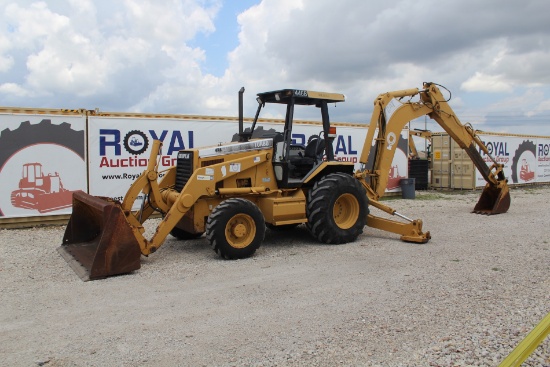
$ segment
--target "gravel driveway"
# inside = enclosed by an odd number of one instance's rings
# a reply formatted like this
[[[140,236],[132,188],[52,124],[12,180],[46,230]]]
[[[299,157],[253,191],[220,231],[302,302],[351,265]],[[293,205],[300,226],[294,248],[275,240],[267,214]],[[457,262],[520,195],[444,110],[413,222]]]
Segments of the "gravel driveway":
[[[512,203],[508,214],[483,216],[470,213],[480,193],[417,192],[416,200],[397,199],[386,202],[408,217],[423,219],[425,229],[431,232],[433,240],[423,245],[401,242],[397,236],[367,227],[356,242],[338,246],[316,243],[303,226],[288,232],[267,231],[265,242],[252,258],[235,261],[223,261],[210,249],[205,238],[191,241],[178,241],[170,236],[158,252],[142,260],[142,269],[131,274],[92,282],[82,282],[56,251],[63,237],[64,226],[16,230],[0,230],[0,366],[7,366],[446,366],[496,366],[550,310],[550,187],[512,189]],[[526,361],[525,366],[550,366],[550,337]],[[157,226],[158,220],[151,220],[149,230]]]

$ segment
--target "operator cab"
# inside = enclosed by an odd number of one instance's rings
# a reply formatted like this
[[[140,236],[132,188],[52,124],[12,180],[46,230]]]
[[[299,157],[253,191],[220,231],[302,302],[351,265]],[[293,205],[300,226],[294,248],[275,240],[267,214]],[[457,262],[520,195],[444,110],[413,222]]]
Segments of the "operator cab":
[[[331,129],[328,111],[328,104],[346,101],[344,94],[318,92],[294,89],[284,89],[257,94],[258,108],[251,129],[243,133],[241,123],[239,130],[240,141],[247,141],[252,135],[262,108],[268,103],[281,104],[286,105],[286,113],[283,133],[272,134],[274,151],[272,159],[276,178],[280,187],[299,187],[304,179],[312,170],[324,160],[333,162],[334,156],[332,143],[335,137],[335,131]],[[319,135],[310,136],[306,145],[292,143],[292,132],[294,116],[294,108],[297,105],[320,107],[323,129]],[[240,121],[242,115],[240,111]]]

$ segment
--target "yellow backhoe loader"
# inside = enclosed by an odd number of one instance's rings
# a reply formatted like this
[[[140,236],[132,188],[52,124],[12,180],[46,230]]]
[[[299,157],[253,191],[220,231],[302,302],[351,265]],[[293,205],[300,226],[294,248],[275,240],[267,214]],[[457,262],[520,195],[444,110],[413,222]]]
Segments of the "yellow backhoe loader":
[[[222,258],[235,259],[250,257],[262,243],[266,228],[288,229],[304,223],[316,240],[331,244],[352,242],[361,234],[365,225],[399,234],[404,242],[427,243],[431,233],[422,231],[422,221],[410,219],[378,201],[384,194],[392,161],[402,129],[412,119],[426,114],[439,123],[468,153],[487,183],[473,212],[487,214],[505,213],[511,204],[508,187],[500,165],[496,163],[488,167],[477,149],[489,154],[471,127],[462,125],[435,84],[425,82],[422,89],[400,90],[379,95],[374,104],[374,110],[360,158],[361,168],[354,171],[354,163],[335,161],[332,143],[337,134],[329,119],[328,105],[344,101],[345,95],[288,89],[257,94],[258,108],[250,129],[243,130],[243,87],[239,93],[239,141],[207,147],[183,150],[177,154],[177,164],[159,175],[157,158],[161,149],[161,141],[154,141],[148,167],[132,185],[121,202],[77,192],[73,195],[73,210],[59,251],[83,280],[92,280],[129,272],[140,268],[140,258],[156,251],[170,234],[180,239],[196,238],[204,234],[212,247]],[[292,144],[291,134],[293,126],[294,109],[296,105],[314,106],[320,109],[323,132],[312,137],[306,147]],[[260,112],[267,102],[286,105],[284,131],[252,139]],[[163,218],[152,237],[145,239],[143,223],[155,212],[160,212]],[[400,218],[399,222],[369,214],[369,205]],[[395,98],[402,105],[387,119],[385,108]],[[133,211],[134,204],[141,193],[143,198],[140,210]]]

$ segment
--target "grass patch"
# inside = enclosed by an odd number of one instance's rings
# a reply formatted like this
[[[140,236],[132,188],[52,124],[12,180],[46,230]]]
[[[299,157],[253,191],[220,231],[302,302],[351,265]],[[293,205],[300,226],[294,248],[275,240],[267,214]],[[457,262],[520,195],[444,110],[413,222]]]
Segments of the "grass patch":
[[[540,192],[537,188],[533,187],[525,187],[523,189],[526,194],[540,194]]]
[[[414,198],[417,200],[423,200],[427,201],[432,200],[440,200],[438,199],[449,200],[453,198],[451,196],[438,193],[427,193],[429,194],[419,195]]]

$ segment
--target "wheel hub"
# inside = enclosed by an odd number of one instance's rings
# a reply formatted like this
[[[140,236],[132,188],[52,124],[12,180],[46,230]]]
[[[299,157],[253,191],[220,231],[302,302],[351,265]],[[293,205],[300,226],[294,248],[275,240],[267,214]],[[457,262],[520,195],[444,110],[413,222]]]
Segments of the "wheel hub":
[[[333,211],[333,217],[336,224],[339,228],[344,229],[348,229],[352,227],[356,222],[358,218],[360,210],[359,203],[356,198],[352,194],[346,193],[337,198],[334,204]]]
[[[246,235],[247,230],[244,224],[237,224],[237,225],[233,227],[233,235],[238,238],[241,238]]]
[[[229,245],[235,248],[244,248],[248,246],[254,240],[256,233],[256,229],[254,221],[252,217],[244,213],[240,213],[231,218],[227,224],[225,231],[226,235],[226,239]]]

